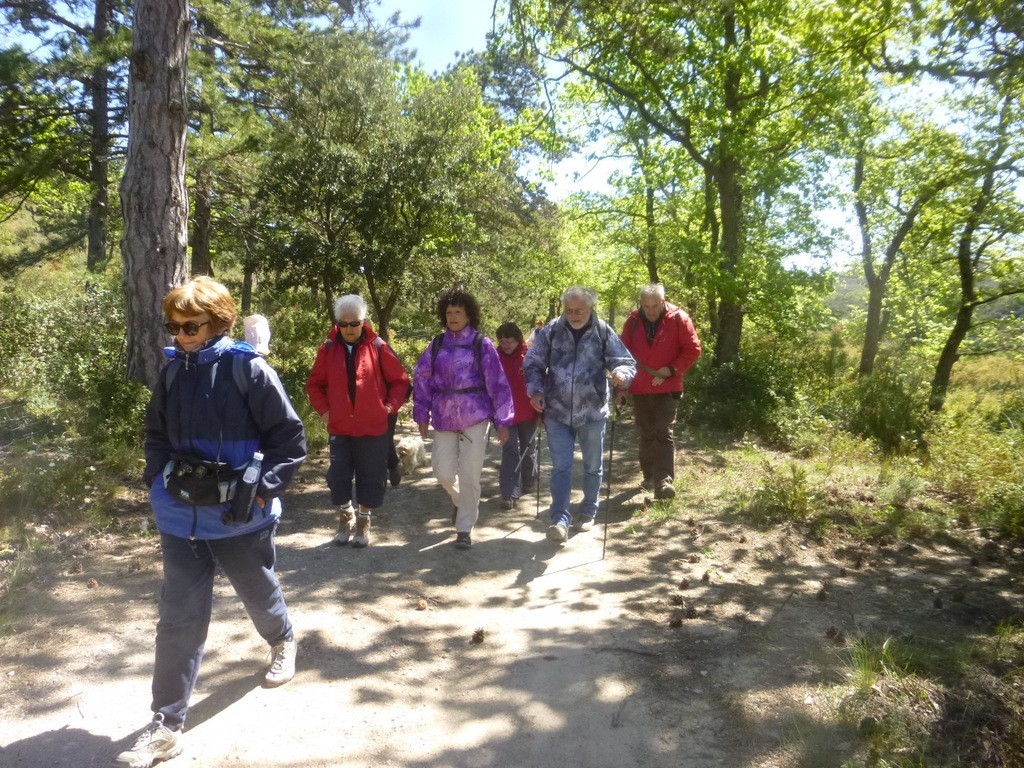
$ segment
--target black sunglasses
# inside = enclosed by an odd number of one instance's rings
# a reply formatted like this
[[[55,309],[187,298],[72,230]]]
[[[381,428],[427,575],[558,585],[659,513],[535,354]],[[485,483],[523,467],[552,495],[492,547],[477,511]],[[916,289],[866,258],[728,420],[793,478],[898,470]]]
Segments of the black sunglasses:
[[[175,336],[182,332],[187,336],[195,336],[203,326],[210,324],[211,321],[206,321],[201,323],[197,323],[193,321],[188,321],[184,323],[180,323],[169,321],[164,326],[168,333]]]
[[[362,321],[339,321],[336,323],[339,328],[344,327],[354,328],[362,325]]]

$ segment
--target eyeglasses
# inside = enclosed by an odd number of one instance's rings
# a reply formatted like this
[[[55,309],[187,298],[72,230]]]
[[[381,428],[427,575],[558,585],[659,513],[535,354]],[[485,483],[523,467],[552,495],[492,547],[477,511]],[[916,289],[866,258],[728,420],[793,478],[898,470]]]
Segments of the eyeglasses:
[[[187,336],[195,336],[203,326],[210,324],[211,321],[206,321],[201,323],[197,323],[193,321],[188,321],[184,323],[180,323],[169,321],[164,326],[168,333],[175,336],[182,332]]]
[[[362,321],[357,320],[355,321],[339,321],[336,323],[339,328],[349,327],[350,328],[355,328],[360,326],[363,324]]]

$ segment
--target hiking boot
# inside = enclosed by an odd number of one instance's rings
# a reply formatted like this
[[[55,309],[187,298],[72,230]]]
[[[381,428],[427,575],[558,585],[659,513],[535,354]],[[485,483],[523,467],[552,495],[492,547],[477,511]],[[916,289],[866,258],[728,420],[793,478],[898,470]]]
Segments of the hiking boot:
[[[265,686],[270,687],[275,687],[285,684],[293,678],[295,673],[296,651],[296,643],[294,639],[279,642],[272,646],[271,653],[271,662],[265,677]]]
[[[675,497],[675,489],[671,481],[665,479],[659,486],[655,493],[655,497],[660,500],[669,500]]]
[[[586,532],[593,529],[595,522],[595,517],[579,517],[573,524],[574,529],[581,532]]]
[[[352,522],[354,510],[350,507],[343,507],[339,512],[339,519],[337,531],[334,538],[334,543],[339,546],[343,545],[349,542],[352,532]]]
[[[352,546],[356,548],[365,548],[369,543],[370,513],[358,513],[356,518],[354,534],[352,538]]]
[[[640,483],[640,487],[642,490],[649,491],[653,490],[654,486],[652,481],[649,479],[645,479]]]
[[[390,483],[392,487],[397,487],[400,483],[402,476],[401,467],[399,463],[393,467],[389,468],[388,472]]]
[[[455,547],[461,549],[469,549],[472,545],[470,532],[458,532],[455,543]]]
[[[501,504],[502,509],[509,510],[516,508],[518,499],[509,497],[511,498],[503,498]]]
[[[567,540],[568,534],[567,527],[563,524],[560,523],[551,525],[547,530],[546,538],[550,541],[562,544]]]
[[[131,748],[119,754],[113,764],[119,768],[149,768],[157,761],[168,760],[180,754],[183,748],[180,742],[180,732],[172,730],[163,724],[163,714],[158,712],[137,739]]]

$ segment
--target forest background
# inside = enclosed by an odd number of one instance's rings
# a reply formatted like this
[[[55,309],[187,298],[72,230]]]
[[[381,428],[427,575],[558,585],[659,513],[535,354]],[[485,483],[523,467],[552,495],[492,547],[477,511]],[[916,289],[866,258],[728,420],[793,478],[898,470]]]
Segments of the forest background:
[[[599,289],[601,315],[619,328],[643,283],[659,281],[696,322],[706,353],[688,377],[680,428],[714,441],[754,441],[785,453],[786,461],[763,467],[762,485],[743,504],[760,524],[799,524],[819,536],[840,528],[860,536],[953,536],[981,530],[1014,547],[1024,533],[1022,313],[1024,210],[1024,13],[1017,2],[845,0],[838,2],[497,2],[486,46],[431,74],[411,59],[406,19],[375,16],[373,2],[312,0],[249,1],[0,0],[5,43],[0,50],[0,488],[3,595],[28,583],[49,529],[107,525],[138,469],[142,412],[163,357],[159,296],[192,274],[213,274],[232,288],[244,311],[270,318],[273,362],[308,420],[302,385],[337,295],[356,291],[367,298],[375,325],[410,366],[437,328],[434,305],[438,292],[458,282],[479,297],[485,333],[509,319],[526,329],[560,314],[559,291],[577,282]],[[552,199],[543,169],[593,145],[616,160],[608,190]],[[846,461],[874,467],[880,496],[837,508],[820,467]],[[1018,684],[1008,711],[1021,707],[1019,616],[990,627],[1016,639],[1014,662],[1000,671]]]

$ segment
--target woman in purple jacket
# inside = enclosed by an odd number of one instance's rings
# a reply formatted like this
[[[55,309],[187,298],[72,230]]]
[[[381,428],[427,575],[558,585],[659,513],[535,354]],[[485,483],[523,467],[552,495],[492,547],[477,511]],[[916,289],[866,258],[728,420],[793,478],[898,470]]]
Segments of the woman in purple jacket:
[[[480,315],[478,303],[472,295],[459,288],[440,294],[436,312],[445,332],[434,338],[419,360],[414,374],[413,417],[419,428],[420,435],[425,438],[432,420],[435,431],[432,453],[432,467],[435,476],[454,503],[453,522],[457,532],[456,547],[467,550],[471,545],[471,531],[479,516],[480,480],[490,424],[494,422],[501,445],[508,439],[508,428],[514,420],[511,391],[493,343],[477,330]]]

